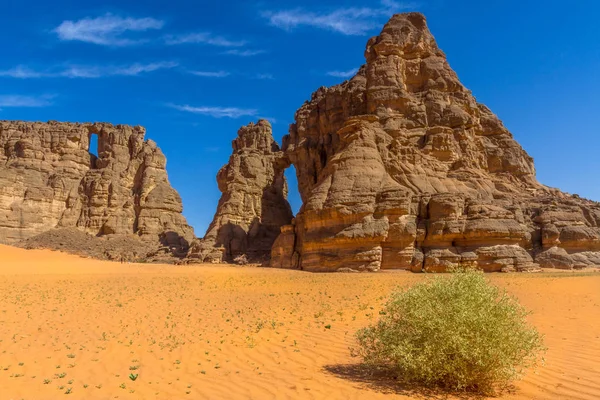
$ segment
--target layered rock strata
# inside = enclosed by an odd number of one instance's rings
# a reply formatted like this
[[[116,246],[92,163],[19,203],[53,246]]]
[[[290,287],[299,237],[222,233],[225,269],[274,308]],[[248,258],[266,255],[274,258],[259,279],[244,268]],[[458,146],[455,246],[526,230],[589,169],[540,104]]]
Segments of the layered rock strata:
[[[182,214],[181,198],[168,181],[165,156],[152,140],[144,140],[145,128],[101,123],[86,124],[50,122],[45,123],[10,121],[0,121],[0,243],[13,244],[55,228],[75,228],[95,236],[118,235],[135,235],[143,240],[170,247],[177,252],[184,252],[195,235]],[[98,148],[96,156],[90,152],[91,135],[97,135]]]
[[[268,259],[273,243],[279,234],[281,226],[291,223],[292,213],[287,199],[287,186],[284,174],[285,168],[289,166],[287,159],[273,138],[271,125],[265,120],[260,120],[257,124],[252,123],[240,129],[237,137],[232,143],[233,152],[228,162],[217,174],[218,187],[222,193],[214,218],[207,231],[205,237],[193,243],[188,255],[189,261],[216,263],[223,261],[230,262],[262,262]]]
[[[486,271],[524,271],[541,267],[577,268],[600,264],[600,205],[544,186],[536,180],[533,159],[525,152],[495,115],[463,86],[427,27],[424,16],[416,13],[394,15],[379,35],[368,41],[365,53],[366,63],[351,80],[330,88],[321,88],[296,112],[296,120],[283,142],[283,150],[296,169],[303,205],[293,224],[284,226],[272,249],[271,266],[315,271],[401,269],[416,271],[444,271],[456,265],[474,265]]]

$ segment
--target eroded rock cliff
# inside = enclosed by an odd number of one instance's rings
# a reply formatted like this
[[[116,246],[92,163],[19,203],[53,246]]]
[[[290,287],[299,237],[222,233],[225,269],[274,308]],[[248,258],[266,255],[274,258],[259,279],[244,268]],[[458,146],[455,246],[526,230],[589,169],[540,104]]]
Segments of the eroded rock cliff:
[[[303,205],[293,224],[284,226],[272,249],[271,266],[318,271],[335,271],[341,268],[372,271],[384,268],[437,271],[461,264],[475,265],[487,271],[520,271],[543,267],[575,268],[600,264],[600,205],[547,187],[537,182],[532,158],[523,150],[498,118],[463,86],[427,27],[425,17],[419,13],[397,14],[386,24],[380,35],[369,40],[365,53],[366,63],[351,80],[330,88],[321,88],[296,112],[296,121],[283,141],[283,151],[296,168]]]
[[[257,124],[251,123],[238,131],[238,136],[232,143],[233,152],[228,162],[218,173],[217,178],[219,189],[223,193],[213,220],[204,238],[194,242],[187,257],[191,261],[217,263],[222,261],[233,262],[262,262],[268,259],[273,243],[279,234],[281,226],[289,224],[292,219],[292,212],[287,200],[287,186],[283,171],[289,165],[287,159],[273,138],[271,125],[265,120],[260,120]]]
[[[165,156],[152,140],[144,140],[145,128],[100,123],[82,124],[51,122],[45,123],[10,121],[0,121],[0,243],[13,244],[55,228],[75,228],[95,236],[118,235],[134,235],[146,241],[169,246],[174,252],[184,252],[195,235],[182,214],[181,198],[168,182]],[[91,135],[98,135],[98,157],[89,152]]]

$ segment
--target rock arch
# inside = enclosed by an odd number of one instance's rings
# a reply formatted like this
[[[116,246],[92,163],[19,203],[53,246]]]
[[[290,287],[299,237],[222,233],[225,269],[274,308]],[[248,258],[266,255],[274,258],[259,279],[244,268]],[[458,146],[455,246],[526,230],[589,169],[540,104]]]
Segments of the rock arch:
[[[296,113],[295,122],[283,139],[281,152],[274,143],[257,152],[253,146],[240,153],[234,142],[234,154],[218,178],[223,194],[213,228],[242,215],[261,216],[243,207],[249,187],[255,189],[266,188],[281,169],[292,163],[298,171],[298,185],[303,204],[295,219],[288,214],[276,221],[282,233],[273,241],[269,266],[315,271],[403,269],[414,271],[443,271],[452,266],[468,264],[489,271],[523,271],[544,267],[577,268],[600,264],[600,204],[544,186],[536,180],[533,160],[519,145],[497,117],[462,85],[428,28],[424,16],[418,13],[394,15],[379,35],[368,41],[365,53],[366,62],[352,79],[330,88],[320,87]],[[270,172],[261,174],[268,180],[243,177],[244,159]],[[266,131],[266,121],[240,130],[238,142],[248,129]],[[284,191],[278,191],[279,204],[284,205]],[[218,236],[209,229],[209,238]],[[267,142],[273,143],[269,132]]]
[[[145,128],[101,123],[80,123],[0,121],[0,233],[0,243],[14,243],[56,228],[74,228],[94,236],[119,235],[134,235],[149,242],[165,245],[180,253],[185,251],[195,235],[183,216],[181,199],[168,180],[165,157],[153,140],[145,140]],[[98,155],[90,154],[90,140],[95,135],[98,139]]]

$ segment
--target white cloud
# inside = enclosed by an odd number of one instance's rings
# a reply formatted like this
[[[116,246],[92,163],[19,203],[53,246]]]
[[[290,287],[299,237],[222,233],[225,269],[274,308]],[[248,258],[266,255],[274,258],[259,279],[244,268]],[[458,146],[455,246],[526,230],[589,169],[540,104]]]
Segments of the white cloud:
[[[230,76],[234,76],[243,77],[248,79],[267,80],[275,80],[274,76],[270,73],[260,73],[252,74],[254,73],[235,72],[237,71],[231,72],[221,70],[215,71],[203,71],[187,70],[188,73],[196,76],[210,78],[222,78]]]
[[[12,107],[16,108],[23,107],[46,107],[52,105],[52,99],[56,96],[50,95],[45,95],[37,97],[30,96],[14,95],[0,95],[0,107]]]
[[[353,76],[358,72],[358,68],[356,68],[346,71],[331,71],[327,72],[327,75],[340,78],[349,78]]]
[[[8,77],[24,79],[33,78],[38,78],[47,77],[46,73],[33,70],[25,66],[20,65],[16,67],[8,70],[0,70],[0,77]]]
[[[157,62],[145,64],[137,63],[127,65],[117,66],[103,65],[99,66],[93,65],[71,65],[57,69],[41,71],[37,71],[25,66],[20,65],[12,69],[0,71],[0,77],[9,77],[22,79],[35,78],[97,78],[113,76],[136,76],[145,73],[153,72],[162,69],[169,69],[179,66],[174,62]]]
[[[298,8],[289,10],[273,11],[266,11],[262,13],[262,16],[268,19],[270,24],[274,26],[288,31],[303,25],[308,26],[335,31],[347,35],[363,35],[372,29],[378,27],[381,23],[381,19],[385,17],[389,17],[396,12],[414,7],[414,3],[397,2],[389,0],[381,0],[378,7],[353,7],[341,8],[326,12],[314,12],[308,11]]]
[[[233,55],[243,57],[249,57],[265,53],[267,52],[264,50],[243,50],[233,49],[225,52],[223,54],[229,55]]]
[[[196,107],[185,105],[168,104],[168,106],[176,109],[182,111],[219,118],[227,117],[228,118],[238,118],[244,116],[255,116],[259,112],[255,109],[245,109],[234,107],[208,107],[204,106],[200,107]]]
[[[189,71],[191,74],[202,77],[217,78],[221,78],[226,77],[230,75],[230,73],[226,71]]]
[[[150,30],[157,30],[163,28],[164,22],[153,18],[124,18],[110,14],[95,18],[86,18],[76,21],[63,21],[54,31],[62,41],[81,41],[99,45],[114,46],[126,46],[140,43],[142,40],[123,37],[122,35],[128,32],[142,32]]]
[[[189,33],[191,34],[175,35],[169,35],[165,37],[165,43],[169,45],[190,44],[206,44],[221,47],[242,47],[248,42],[244,41],[233,41],[220,36],[215,36],[209,33]]]

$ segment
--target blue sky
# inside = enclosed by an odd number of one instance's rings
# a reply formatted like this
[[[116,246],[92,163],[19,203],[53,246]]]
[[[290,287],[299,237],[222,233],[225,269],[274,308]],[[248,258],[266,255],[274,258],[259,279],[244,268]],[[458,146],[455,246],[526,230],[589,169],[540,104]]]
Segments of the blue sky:
[[[103,121],[146,126],[147,137],[157,141],[167,157],[170,181],[183,197],[186,218],[202,237],[213,215],[220,194],[214,176],[231,154],[230,144],[240,126],[264,116],[272,121],[277,141],[285,134],[297,108],[319,87],[340,83],[363,63],[364,46],[394,12],[421,11],[426,15],[430,29],[464,84],[500,117],[536,162],[538,178],[542,183],[600,201],[600,99],[600,3],[594,0],[554,1],[473,0],[369,1],[205,1],[59,0],[49,1],[3,0],[0,18],[0,119],[83,121]],[[300,203],[291,178],[291,203],[296,211]]]

